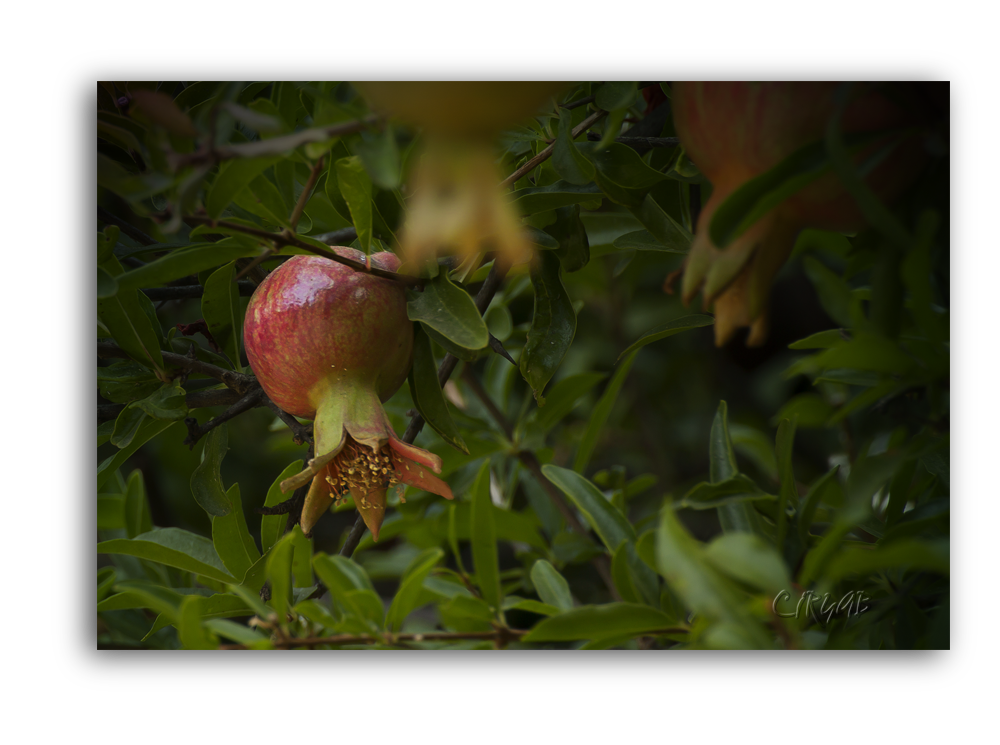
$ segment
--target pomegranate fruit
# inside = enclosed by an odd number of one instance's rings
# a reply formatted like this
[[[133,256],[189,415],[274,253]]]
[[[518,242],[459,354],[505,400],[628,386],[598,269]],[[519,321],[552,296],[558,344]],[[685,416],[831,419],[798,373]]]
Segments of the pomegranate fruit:
[[[672,93],[676,131],[687,154],[711,182],[714,190],[699,217],[682,284],[682,298],[687,305],[701,288],[705,305],[715,304],[717,346],[724,345],[739,327],[750,326],[749,346],[761,345],[766,337],[766,299],[772,278],[787,259],[799,232],[806,227],[847,232],[863,229],[866,222],[856,202],[833,173],[827,173],[772,209],[723,250],[713,244],[708,227],[717,208],[741,185],[772,168],[800,148],[822,139],[835,108],[836,82],[675,82]],[[869,85],[849,103],[840,122],[844,133],[877,132],[916,124],[926,113],[925,93],[915,84],[893,84],[892,94]],[[865,181],[882,200],[891,200],[919,173],[927,159],[917,138],[909,136],[871,170]],[[889,135],[855,156],[861,161],[889,142]]]
[[[250,364],[265,392],[280,408],[297,416],[314,420],[315,455],[302,472],[280,484],[285,492],[312,481],[302,512],[301,525],[306,534],[333,503],[351,496],[376,541],[385,514],[387,490],[397,484],[407,484],[452,499],[449,486],[426,469],[440,473],[441,461],[437,456],[398,439],[381,404],[396,392],[408,375],[413,353],[413,326],[407,315],[403,286],[318,256],[294,256],[268,275],[250,298],[244,326],[244,341]],[[400,261],[392,253],[378,253],[368,257],[352,248],[330,247],[335,253],[391,271],[397,271]]]

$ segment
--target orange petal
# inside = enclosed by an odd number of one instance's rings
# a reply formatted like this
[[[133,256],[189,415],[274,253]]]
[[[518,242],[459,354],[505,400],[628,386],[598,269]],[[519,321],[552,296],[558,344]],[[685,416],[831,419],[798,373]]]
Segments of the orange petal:
[[[454,498],[450,486],[441,479],[429,472],[421,465],[409,459],[393,454],[393,460],[396,470],[396,476],[399,481],[406,484],[443,497],[450,500]]]
[[[310,535],[312,527],[317,523],[321,516],[327,512],[334,501],[329,485],[326,480],[327,475],[330,475],[331,466],[324,466],[314,477],[304,502],[300,521],[301,529],[306,536]]]
[[[390,448],[404,459],[421,464],[431,469],[436,473],[440,473],[442,466],[442,462],[440,457],[430,452],[404,442],[393,435],[389,441]]]

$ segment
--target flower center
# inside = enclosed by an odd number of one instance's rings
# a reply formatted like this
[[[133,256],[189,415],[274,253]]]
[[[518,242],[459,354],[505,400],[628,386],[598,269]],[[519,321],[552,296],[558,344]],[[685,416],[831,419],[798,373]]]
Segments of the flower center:
[[[371,493],[385,490],[399,483],[394,463],[388,446],[383,446],[378,452],[349,439],[341,452],[332,462],[331,475],[326,475],[326,480],[336,504],[341,504],[352,491],[361,503],[359,507],[369,507],[367,498]]]

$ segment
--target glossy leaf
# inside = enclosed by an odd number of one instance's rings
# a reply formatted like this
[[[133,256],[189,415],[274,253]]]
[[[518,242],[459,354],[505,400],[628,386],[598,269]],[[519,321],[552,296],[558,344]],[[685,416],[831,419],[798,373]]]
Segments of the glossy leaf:
[[[490,464],[487,459],[480,468],[472,488],[471,533],[472,552],[477,582],[484,600],[494,609],[500,609],[503,596],[500,581],[496,533],[493,521],[493,507],[490,494]]]
[[[208,539],[178,528],[163,528],[139,535],[131,539],[112,539],[98,544],[98,553],[129,555],[174,567],[220,581],[233,583],[237,581],[226,569],[212,544]]]
[[[777,527],[776,544],[779,551],[783,551],[788,522],[786,506],[797,506],[798,500],[792,461],[795,432],[797,423],[796,419],[783,419],[779,424],[776,437],[775,454],[777,459],[780,477],[780,488],[777,505],[778,518]]]
[[[543,603],[556,607],[560,611],[565,611],[573,608],[573,602],[569,585],[565,579],[548,561],[538,560],[532,566],[530,574],[531,581]]]
[[[534,310],[524,349],[519,360],[519,367],[540,406],[544,404],[543,390],[556,371],[572,341],[576,330],[576,315],[571,301],[562,283],[559,259],[547,252],[537,254],[531,268],[531,279],[534,290]]]
[[[204,599],[198,596],[187,596],[181,602],[178,613],[178,633],[183,649],[216,649],[219,641],[203,625],[202,603]]]
[[[236,274],[235,263],[232,262],[213,272],[205,282],[201,305],[202,315],[216,343],[228,357],[234,369],[238,372],[242,372],[240,352],[243,334],[243,314],[238,285],[234,280]]]
[[[128,406],[119,413],[114,424],[114,429],[110,439],[111,444],[119,448],[127,448],[132,442],[146,418],[145,412],[139,408]]]
[[[772,597],[782,590],[792,591],[792,580],[781,557],[774,547],[760,537],[749,533],[739,532],[721,535],[706,546],[704,554],[707,561],[718,571],[736,579],[758,591],[769,593]]]
[[[222,424],[209,432],[205,439],[202,462],[196,467],[191,476],[190,483],[192,494],[196,502],[212,517],[228,515],[232,508],[223,485],[220,472],[221,463],[228,449],[227,424]]]
[[[623,599],[629,602],[643,603],[653,607],[660,607],[660,592],[656,574],[652,569],[641,560],[637,552],[636,546],[633,542],[625,541],[620,544],[613,557],[611,569],[613,579]]]
[[[129,538],[134,538],[139,535],[151,531],[153,526],[142,473],[139,469],[135,469],[128,477],[123,506],[125,528]]]
[[[99,298],[97,302],[97,312],[100,319],[109,330],[117,343],[133,360],[158,370],[163,370],[164,366],[160,349],[159,336],[144,312],[136,288],[129,286],[126,280],[129,273],[123,273],[119,262],[112,256],[102,263],[102,268],[115,278],[119,289],[114,295],[104,298]]]
[[[686,330],[708,326],[714,324],[714,317],[706,315],[694,314],[675,319],[652,329],[643,334],[640,338],[619,355],[618,360],[648,344],[664,339]]]
[[[621,248],[635,248],[641,250],[660,250],[672,253],[685,254],[689,251],[692,239],[692,233],[664,210],[651,194],[647,194],[638,204],[629,208],[632,213],[646,229],[650,235],[659,242],[659,246],[655,247],[648,245],[622,245]],[[634,232],[629,235],[637,236]],[[614,244],[618,247],[617,239]]]
[[[414,403],[424,420],[451,446],[464,453],[469,453],[457,426],[452,418],[439,381],[437,370],[429,339],[418,323],[414,330],[414,342],[413,363],[409,377],[410,390]]]
[[[359,157],[354,156],[337,160],[335,166],[339,190],[349,209],[353,225],[357,232],[361,250],[366,254],[370,252],[371,246],[373,218],[372,213],[372,182]]]
[[[950,544],[948,539],[929,541],[917,539],[901,539],[890,544],[869,549],[856,547],[846,548],[829,562],[824,576],[827,581],[834,582],[853,574],[865,574],[888,569],[922,570],[948,576],[950,572]]]
[[[587,155],[596,168],[595,180],[600,189],[611,201],[629,208],[639,209],[650,189],[668,177],[649,167],[633,149],[620,143],[613,143],[604,148],[590,147],[586,149]]]
[[[548,464],[542,467],[543,474],[564,493],[581,512],[607,548],[613,553],[623,541],[635,541],[636,537],[634,529],[621,513],[608,500],[594,484],[575,471]]]
[[[775,500],[776,496],[765,493],[750,477],[743,474],[737,474],[730,478],[716,483],[702,482],[694,487],[680,500],[675,503],[675,508],[707,509],[761,499]]]
[[[164,432],[172,426],[176,425],[176,422],[147,419],[139,428],[128,446],[124,447],[116,454],[105,459],[97,468],[97,488],[100,489],[111,475],[142,445],[154,437]]]
[[[286,616],[292,604],[292,567],[294,531],[301,529],[296,525],[293,532],[289,532],[278,541],[268,553],[266,561],[266,575],[271,587],[271,604],[277,614],[279,623],[284,624],[286,620]]]
[[[161,258],[118,276],[119,296],[125,291],[142,287],[151,287],[165,285],[172,281],[222,265],[239,258],[250,258],[258,256],[263,250],[262,246],[248,244],[243,240],[235,238],[226,238],[214,243],[196,243],[185,249],[176,250]]]
[[[671,619],[663,612],[645,605],[630,603],[609,603],[604,605],[581,606],[541,621],[522,640],[526,642],[565,641],[625,636],[638,636],[671,628]]]
[[[471,350],[484,349],[488,343],[489,332],[471,296],[466,292],[453,284],[444,271],[425,285],[421,293],[412,293],[411,298],[407,304],[407,313],[410,320],[422,322],[458,346]]]
[[[736,460],[728,430],[727,403],[721,400],[710,433],[709,460],[710,470],[710,482],[715,485],[733,478],[739,473]],[[741,500],[731,503],[723,503],[718,507],[720,522],[725,532],[743,531],[763,534],[760,518],[751,506],[746,501]]]
[[[444,552],[439,548],[435,547],[424,550],[412,560],[400,581],[399,587],[387,613],[386,620],[386,626],[392,630],[400,630],[407,616],[418,607],[418,603],[422,593],[424,581],[434,567],[444,556]]]

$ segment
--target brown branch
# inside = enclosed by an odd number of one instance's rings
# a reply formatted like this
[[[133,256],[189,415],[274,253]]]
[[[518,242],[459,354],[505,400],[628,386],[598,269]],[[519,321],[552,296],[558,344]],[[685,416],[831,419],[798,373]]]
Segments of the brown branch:
[[[313,429],[312,425],[307,425],[301,424],[290,414],[286,412],[275,404],[269,397],[265,396],[263,403],[273,410],[276,414],[289,428],[293,434],[293,441],[297,444],[302,444],[305,442],[313,443],[312,433]]]
[[[192,409],[232,405],[241,399],[240,394],[230,389],[217,389],[213,390],[195,391],[187,393],[185,402],[188,409]],[[97,407],[98,422],[113,420],[125,409],[126,404],[104,404]]]
[[[554,143],[544,149],[505,179],[499,185],[500,189],[505,188],[513,184],[551,156],[554,150]],[[574,139],[608,113],[604,111],[597,111],[582,122],[572,130],[571,139]]]
[[[348,266],[357,271],[412,287],[423,287],[425,279],[402,274],[372,266],[368,266],[364,263],[340,255],[332,251],[326,250],[302,241],[292,233],[285,231],[278,233],[274,233],[221,220],[215,220],[202,216],[192,216],[184,219],[213,227],[219,227],[253,236],[266,241],[273,241],[276,245],[285,246],[294,246],[301,249]]]
[[[532,475],[562,515],[571,529],[581,535],[589,537],[590,533],[589,529],[581,523],[556,486],[543,475],[540,463],[534,453],[528,450],[522,450],[516,453],[517,457]],[[509,441],[513,441],[513,428],[502,412],[497,406],[469,368],[465,368],[462,378],[500,427]],[[617,602],[622,600],[613,581],[607,555],[602,555],[594,558],[592,562],[612,596]]]
[[[184,420],[188,430],[188,436],[182,441],[192,449],[199,439],[213,429],[243,413],[262,404],[262,399],[265,395],[262,388],[257,387],[246,393],[243,397],[221,414],[209,420],[204,425],[200,425],[195,417],[189,417]]]
[[[308,180],[302,191],[290,217],[289,222],[293,231],[295,230],[314,187],[324,164],[325,158],[321,156],[312,169]]]
[[[246,394],[256,382],[254,377],[221,368],[194,358],[161,350],[162,358],[166,364],[191,372],[203,374],[218,380],[230,388],[241,394]],[[116,344],[109,342],[97,342],[97,357],[102,358],[116,358],[133,359],[121,348]]]

